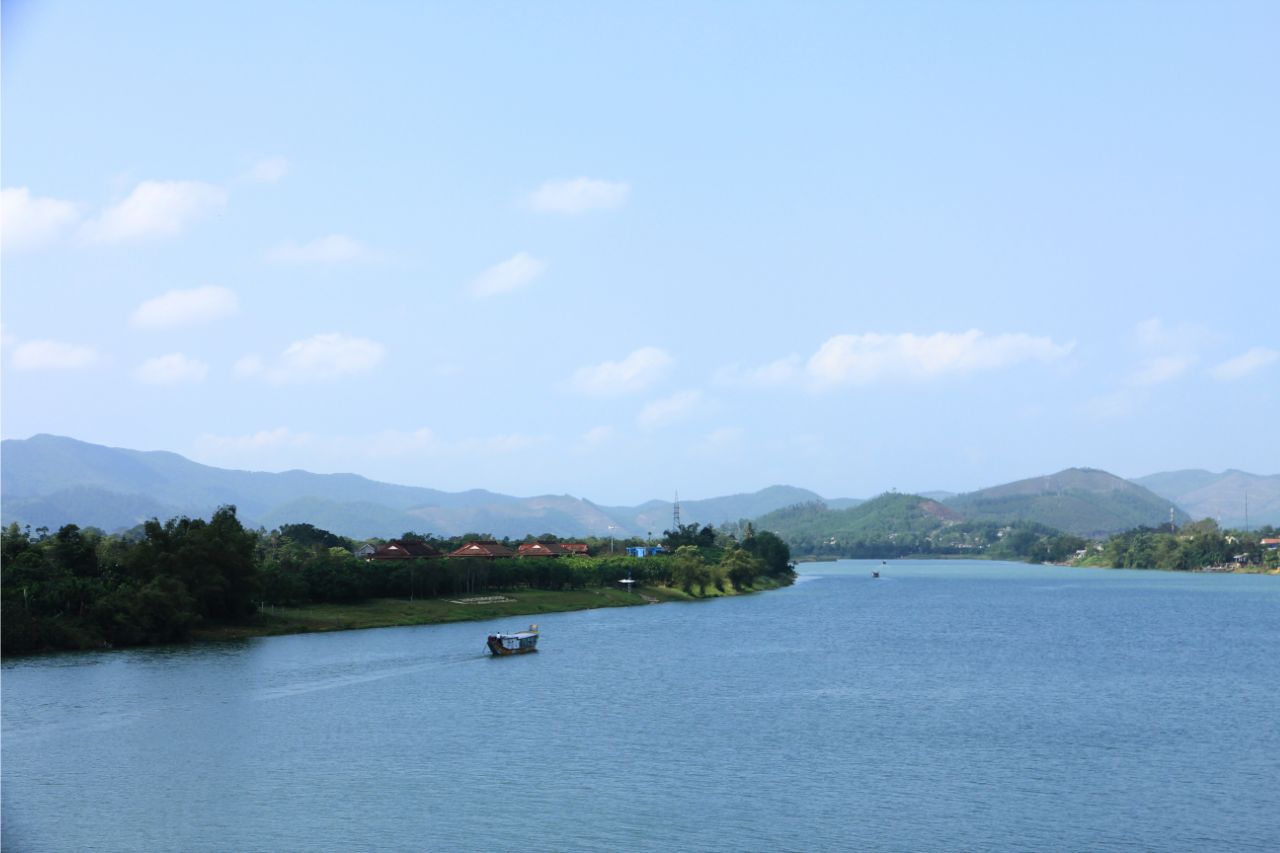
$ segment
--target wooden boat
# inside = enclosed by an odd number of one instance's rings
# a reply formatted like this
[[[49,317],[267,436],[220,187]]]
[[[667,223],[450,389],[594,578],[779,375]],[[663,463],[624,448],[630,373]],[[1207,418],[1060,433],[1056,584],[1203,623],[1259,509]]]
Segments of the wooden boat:
[[[537,624],[532,624],[528,630],[514,633],[496,633],[488,635],[487,648],[493,656],[504,656],[535,652],[539,634]]]

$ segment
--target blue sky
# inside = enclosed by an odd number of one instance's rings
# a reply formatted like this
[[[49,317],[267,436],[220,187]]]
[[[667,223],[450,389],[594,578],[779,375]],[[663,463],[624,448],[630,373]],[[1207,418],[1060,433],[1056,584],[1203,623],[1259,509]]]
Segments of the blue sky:
[[[3,35],[3,437],[49,432],[120,447],[172,450],[214,466],[344,472],[451,490],[480,487],[513,494],[569,493],[605,503],[719,495],[788,482],[831,496],[869,497],[887,489],[963,491],[1079,465],[1131,476],[1189,467],[1280,472],[1280,330],[1275,321],[1280,236],[1280,7],[1273,3],[126,3],[6,2]]]

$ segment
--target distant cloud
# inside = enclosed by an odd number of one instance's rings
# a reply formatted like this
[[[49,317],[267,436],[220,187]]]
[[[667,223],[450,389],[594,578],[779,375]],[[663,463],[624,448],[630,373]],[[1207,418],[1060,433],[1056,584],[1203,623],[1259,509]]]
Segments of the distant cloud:
[[[171,290],[142,304],[134,311],[130,321],[133,326],[140,328],[161,329],[200,324],[217,320],[235,313],[238,308],[238,299],[235,292],[227,288],[209,285],[187,290]]]
[[[27,187],[0,189],[0,246],[5,252],[24,251],[42,248],[54,243],[80,219],[79,206],[72,202],[43,197],[32,197]]]
[[[514,433],[447,440],[426,427],[414,430],[384,430],[362,435],[322,435],[295,431],[282,426],[243,435],[204,434],[197,440],[194,456],[202,460],[241,463],[265,460],[274,466],[325,468],[324,459],[340,470],[349,470],[354,460],[373,462],[396,460],[402,463],[416,458],[469,457],[488,460],[494,456],[520,452],[546,443],[547,438]]]
[[[1083,404],[1083,413],[1088,418],[1101,421],[1118,419],[1133,416],[1148,401],[1148,392],[1141,389],[1130,389],[1117,391],[1093,397]]]
[[[260,377],[270,382],[280,384],[292,382],[332,380],[369,371],[381,362],[385,354],[385,348],[375,341],[336,333],[324,333],[291,344],[274,362],[266,362],[257,355],[246,356],[235,363],[234,372],[240,377]]]
[[[200,361],[191,359],[181,353],[173,353],[147,360],[136,369],[135,376],[139,381],[149,384],[165,385],[185,383],[194,383],[203,381],[208,373],[208,365]]]
[[[1193,324],[1180,324],[1172,327],[1159,317],[1153,317],[1137,324],[1135,328],[1135,340],[1140,349],[1149,352],[1186,352],[1209,339],[1209,333],[1201,327]]]
[[[1211,376],[1220,381],[1236,381],[1265,368],[1280,361],[1280,351],[1260,346],[1255,347],[1236,357],[1220,363],[1209,371]]]
[[[22,371],[69,371],[90,367],[98,361],[98,353],[91,347],[52,340],[38,340],[22,343],[16,346],[11,357],[11,364],[14,369]]]
[[[302,245],[288,240],[265,252],[268,261],[287,264],[335,264],[347,262],[372,260],[376,258],[376,253],[359,241],[344,235],[334,234],[318,238]]]
[[[631,187],[626,183],[580,177],[576,179],[546,182],[530,195],[527,203],[536,211],[568,214],[579,214],[590,210],[618,208],[625,203]]]
[[[730,427],[726,426],[715,429],[705,435],[700,443],[705,450],[720,450],[740,444],[745,433],[741,427]]]
[[[145,181],[138,184],[128,197],[81,226],[81,236],[85,242],[93,244],[112,244],[177,236],[191,223],[226,205],[228,195],[224,189],[198,181]]]
[[[729,366],[718,371],[715,376],[715,381],[719,384],[735,387],[754,388],[764,388],[781,386],[795,380],[801,369],[801,361],[798,356],[792,355],[757,368],[743,368],[737,365]]]
[[[284,426],[269,430],[261,430],[252,434],[237,436],[222,436],[207,434],[200,437],[197,442],[203,451],[216,450],[229,450],[239,452],[278,449],[284,447],[298,447],[310,444],[314,438],[309,434],[293,432]]]
[[[611,440],[615,436],[616,431],[613,427],[605,425],[601,425],[592,428],[586,432],[582,434],[580,440],[583,445],[590,446],[599,446]]]
[[[526,286],[545,272],[548,263],[520,251],[511,258],[487,269],[479,275],[469,284],[468,289],[473,296],[483,298],[510,292]]]
[[[273,157],[259,160],[252,167],[249,174],[250,179],[259,183],[275,183],[283,179],[290,172],[290,164],[288,160],[282,157]]]
[[[569,382],[569,387],[576,392],[592,396],[602,396],[626,394],[642,390],[652,384],[666,372],[674,362],[671,355],[658,347],[643,347],[633,351],[621,361],[607,361],[600,364],[578,369]]]
[[[1196,361],[1195,356],[1173,355],[1146,358],[1127,379],[1129,384],[1142,386],[1160,384],[1173,380],[1183,375]]]
[[[638,417],[639,424],[644,428],[651,429],[667,426],[686,419],[695,413],[703,403],[703,394],[695,389],[676,393],[666,398],[649,403],[643,408]]]
[[[977,329],[961,333],[937,333],[925,336],[910,334],[883,334],[839,335],[828,339],[808,361],[804,369],[809,378],[820,387],[869,383],[889,379],[920,380],[1004,368],[1031,361],[1047,362],[1063,358],[1073,349],[1074,343],[1058,344],[1047,338],[1021,334],[988,335]]]

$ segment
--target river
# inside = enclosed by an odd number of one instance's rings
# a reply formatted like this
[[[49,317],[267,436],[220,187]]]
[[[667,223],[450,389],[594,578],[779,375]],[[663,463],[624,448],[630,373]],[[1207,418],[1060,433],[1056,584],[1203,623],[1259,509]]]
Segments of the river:
[[[1280,577],[1072,569],[987,562],[809,563],[793,588],[702,602],[543,615],[539,654],[493,660],[482,651],[488,630],[521,628],[520,620],[291,636],[173,648],[61,654],[9,661],[3,665],[3,847],[5,851],[668,850],[1278,850],[1280,841]]]

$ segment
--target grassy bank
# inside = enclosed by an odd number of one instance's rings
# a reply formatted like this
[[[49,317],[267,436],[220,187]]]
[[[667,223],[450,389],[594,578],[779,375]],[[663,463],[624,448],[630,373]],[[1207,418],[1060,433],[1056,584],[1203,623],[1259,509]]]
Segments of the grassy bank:
[[[372,599],[352,604],[316,604],[290,608],[268,608],[250,620],[233,624],[205,625],[193,631],[192,638],[200,640],[236,639],[249,637],[484,620],[535,616],[539,614],[677,601],[689,601],[738,594],[728,587],[722,592],[708,586],[705,595],[687,594],[680,590],[666,587],[646,587],[631,591],[609,588],[554,591],[523,589],[507,592],[495,592],[457,598],[403,599]],[[776,588],[781,584],[762,577],[750,592]]]

